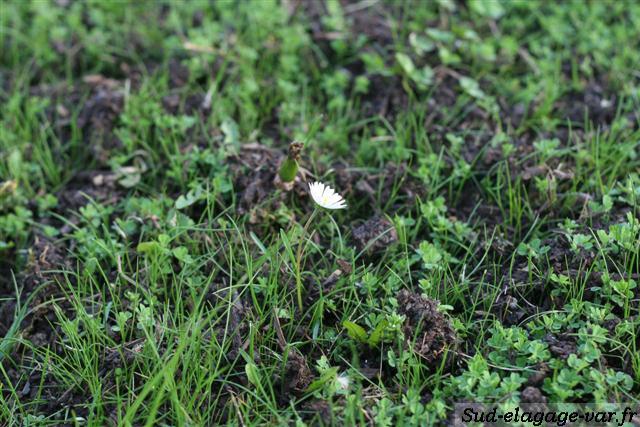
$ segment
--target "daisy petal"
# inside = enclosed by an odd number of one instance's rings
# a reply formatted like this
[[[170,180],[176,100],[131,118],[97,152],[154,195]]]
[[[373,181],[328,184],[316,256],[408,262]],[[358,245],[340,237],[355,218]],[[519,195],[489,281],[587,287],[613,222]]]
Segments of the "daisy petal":
[[[342,209],[347,207],[346,203],[342,197],[332,188],[320,182],[314,182],[309,184],[309,193],[316,204],[323,208],[330,209]]]

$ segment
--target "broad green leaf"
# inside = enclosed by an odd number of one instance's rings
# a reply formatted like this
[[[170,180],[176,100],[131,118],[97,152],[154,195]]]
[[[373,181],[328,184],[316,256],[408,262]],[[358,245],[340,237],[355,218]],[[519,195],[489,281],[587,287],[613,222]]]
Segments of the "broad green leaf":
[[[388,325],[387,319],[382,319],[376,326],[375,330],[371,334],[368,340],[369,345],[373,347],[377,346],[381,341],[384,336],[385,329]]]
[[[317,390],[321,388],[325,384],[329,381],[333,381],[337,375],[338,371],[338,367],[332,367],[323,372],[321,376],[315,380],[307,387],[306,392],[312,392]]]
[[[176,199],[175,204],[176,209],[180,210],[193,204],[200,200],[203,196],[203,189],[199,186],[194,189],[189,191],[186,195],[181,195]]]
[[[396,59],[399,64],[403,70],[407,75],[412,75],[415,71],[416,69],[414,64],[410,57],[408,55],[401,53],[396,53]]]
[[[344,321],[343,326],[347,331],[348,334],[351,338],[363,343],[366,343],[368,339],[365,329],[353,322],[348,321]]]
[[[147,242],[143,242],[139,243],[137,247],[137,251],[141,253],[153,253],[160,250],[161,248],[157,241],[149,241]]]
[[[436,46],[432,41],[425,36],[415,33],[411,33],[409,36],[409,41],[415,51],[419,56],[432,51],[435,50]]]
[[[259,386],[261,382],[260,381],[260,374],[258,369],[255,363],[250,362],[245,364],[245,373],[249,382],[255,386]]]
[[[493,19],[498,19],[504,15],[504,9],[501,2],[498,0],[470,0],[469,5],[470,9],[480,15],[486,17]]]
[[[477,81],[473,79],[467,77],[463,77],[459,79],[460,86],[470,95],[475,98],[481,99],[485,97],[485,93],[481,89]]]

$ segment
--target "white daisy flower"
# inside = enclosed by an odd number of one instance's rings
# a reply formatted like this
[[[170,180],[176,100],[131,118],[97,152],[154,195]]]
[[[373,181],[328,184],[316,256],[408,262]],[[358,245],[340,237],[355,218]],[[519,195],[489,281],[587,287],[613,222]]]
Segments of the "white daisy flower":
[[[310,193],[315,203],[323,208],[335,210],[336,209],[342,209],[347,207],[345,200],[329,186],[319,182],[316,182],[309,184]]]
[[[339,390],[343,391],[347,391],[349,389],[350,383],[350,379],[345,373],[342,374],[336,377],[336,382]]]

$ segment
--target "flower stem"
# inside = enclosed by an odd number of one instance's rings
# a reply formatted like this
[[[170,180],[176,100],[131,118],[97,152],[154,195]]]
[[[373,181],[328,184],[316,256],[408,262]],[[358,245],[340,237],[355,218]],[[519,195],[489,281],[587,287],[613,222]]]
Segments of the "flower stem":
[[[309,227],[312,221],[316,215],[318,211],[317,207],[309,217],[303,227],[303,229],[297,249],[296,254],[296,278],[297,298],[300,311],[302,312],[303,308],[302,295],[301,264],[301,261],[304,247],[306,246],[306,242],[305,237],[307,233]],[[312,234],[308,237],[311,238]]]

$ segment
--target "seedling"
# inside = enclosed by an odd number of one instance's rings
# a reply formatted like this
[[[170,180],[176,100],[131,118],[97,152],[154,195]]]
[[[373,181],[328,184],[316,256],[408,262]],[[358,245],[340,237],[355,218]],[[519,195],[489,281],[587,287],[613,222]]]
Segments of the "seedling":
[[[369,335],[364,328],[354,322],[348,321],[343,321],[343,327],[347,330],[347,334],[353,339],[361,343],[366,344],[371,347],[376,347],[383,339],[389,322],[385,319],[381,319]]]
[[[346,372],[339,373],[339,368],[330,366],[329,360],[324,355],[316,362],[316,367],[321,376],[316,379],[307,387],[306,391],[310,393],[315,392],[319,392],[326,397],[330,397],[336,394],[347,394],[351,387],[351,379]]]

